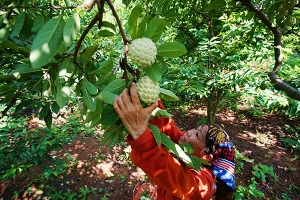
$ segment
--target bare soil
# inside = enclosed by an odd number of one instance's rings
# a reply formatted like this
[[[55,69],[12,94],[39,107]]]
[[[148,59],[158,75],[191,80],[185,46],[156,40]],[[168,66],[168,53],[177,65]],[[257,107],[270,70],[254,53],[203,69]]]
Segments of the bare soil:
[[[80,135],[74,140],[60,151],[52,153],[59,158],[68,157],[70,166],[65,174],[59,175],[56,179],[39,181],[38,178],[41,173],[39,169],[33,169],[24,176],[16,178],[9,183],[0,183],[0,191],[4,191],[2,198],[3,200],[16,199],[47,199],[47,193],[57,194],[57,198],[52,196],[52,199],[94,199],[131,200],[135,186],[140,182],[148,181],[143,172],[131,164],[129,158],[130,148],[123,144],[117,145],[110,149],[106,146],[101,147],[100,143],[101,133],[97,131],[95,135],[86,136]],[[259,163],[269,166],[273,166],[275,172],[278,177],[278,182],[268,175],[265,183],[258,179],[258,189],[266,195],[263,199],[287,199],[282,196],[284,192],[293,200],[300,200],[300,152],[292,152],[283,145],[282,140],[284,136],[289,134],[284,128],[286,124],[293,126],[299,126],[299,121],[293,121],[277,114],[272,114],[266,115],[256,118],[244,111],[235,112],[229,111],[224,111],[216,116],[216,123],[221,124],[226,129],[232,140],[237,150],[243,155],[251,159],[255,159],[253,163],[245,162],[243,167],[239,166],[241,170],[236,173],[236,185],[248,186],[248,182],[253,176],[251,168]],[[185,130],[194,128],[201,116],[205,116],[204,108],[200,106],[192,106],[183,111],[175,110],[172,112],[174,120],[179,127]],[[14,191],[22,191],[18,197],[14,197]],[[71,193],[75,196],[73,198],[69,197]]]

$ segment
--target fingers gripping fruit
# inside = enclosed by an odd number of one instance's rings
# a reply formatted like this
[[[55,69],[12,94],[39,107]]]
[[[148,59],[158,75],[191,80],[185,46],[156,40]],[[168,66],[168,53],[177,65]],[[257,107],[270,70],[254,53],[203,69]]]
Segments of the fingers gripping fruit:
[[[150,104],[155,102],[158,98],[160,92],[160,88],[157,82],[153,82],[148,76],[141,77],[137,84],[137,90],[141,101],[147,104]]]
[[[147,38],[139,38],[134,40],[133,40],[130,46],[129,45],[128,55],[131,59],[133,63],[140,67],[144,68],[149,67],[154,63],[156,57],[157,51],[156,45],[155,44],[151,39]]]

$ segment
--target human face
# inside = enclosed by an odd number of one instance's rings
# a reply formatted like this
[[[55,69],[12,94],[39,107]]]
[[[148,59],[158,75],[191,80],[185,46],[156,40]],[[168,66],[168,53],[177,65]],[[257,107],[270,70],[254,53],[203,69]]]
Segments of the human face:
[[[208,131],[208,125],[204,124],[202,125],[201,125],[196,129],[192,129],[188,131],[180,138],[179,143],[180,144],[188,143],[193,149],[194,151],[193,155],[197,156],[201,158],[204,156],[205,156],[206,140],[206,136]]]

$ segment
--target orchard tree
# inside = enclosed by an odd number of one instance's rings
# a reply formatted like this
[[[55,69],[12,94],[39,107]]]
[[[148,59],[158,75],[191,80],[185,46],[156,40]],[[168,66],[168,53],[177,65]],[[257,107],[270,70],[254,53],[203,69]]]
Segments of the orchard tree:
[[[206,100],[208,122],[214,122],[217,111],[221,101],[228,96],[232,96],[232,93],[237,93],[237,89],[244,85],[251,80],[250,76],[254,77],[259,74],[245,68],[248,61],[255,60],[261,61],[272,58],[273,56],[275,61],[273,71],[268,73],[270,79],[275,89],[284,91],[290,97],[299,101],[299,84],[294,84],[291,86],[280,79],[278,75],[282,66],[283,58],[283,53],[282,38],[291,35],[298,36],[299,28],[299,1],[240,1],[220,0],[208,1],[204,0],[202,1],[186,1],[174,2],[168,12],[164,13],[161,8],[154,9],[154,12],[163,15],[169,14],[176,9],[180,17],[174,13],[172,15],[177,16],[180,20],[171,22],[173,27],[176,27],[178,32],[176,38],[184,43],[188,50],[187,58],[181,62],[179,66],[175,62],[173,69],[177,71],[179,79],[171,81],[170,87],[174,89],[178,88],[176,94],[189,92],[189,96],[194,93],[193,99],[197,95]],[[262,88],[266,87],[267,82],[263,79],[259,85]],[[168,78],[171,80],[175,73],[171,73]],[[300,42],[295,38],[293,42]],[[285,80],[289,82],[298,80]],[[269,50],[274,49],[274,54]],[[262,68],[258,64],[257,68]],[[297,51],[297,45],[295,49]]]
[[[299,29],[299,2],[270,0],[262,1],[205,0],[199,1],[148,0],[144,1],[120,1],[102,0],[72,1],[30,1],[22,0],[14,1],[0,0],[0,48],[1,56],[0,99],[3,106],[2,115],[7,115],[13,107],[16,114],[24,108],[33,108],[39,111],[39,118],[44,120],[50,129],[52,122],[52,115],[68,104],[72,98],[82,103],[81,115],[86,115],[85,123],[93,127],[99,125],[104,130],[103,143],[115,144],[123,140],[127,131],[112,106],[115,97],[133,81],[147,80],[139,84],[150,89],[150,96],[144,91],[140,92],[145,106],[151,102],[147,99],[158,98],[175,102],[179,98],[170,90],[156,87],[165,76],[176,78],[174,71],[169,70],[177,67],[179,74],[187,70],[189,74],[176,86],[180,89],[189,88],[207,100],[208,121],[213,122],[222,99],[236,90],[236,86],[245,84],[246,78],[252,71],[242,68],[248,57],[255,57],[254,49],[246,52],[241,50],[251,46],[247,42],[251,43],[257,31],[263,28],[270,30],[274,38],[275,66],[269,76],[275,88],[283,90],[291,97],[299,100],[299,91],[280,80],[278,74],[282,65],[283,54],[281,40],[284,34],[296,34]],[[193,167],[200,167],[201,161],[187,155],[155,127],[149,125],[159,146],[162,143]],[[166,111],[156,110],[153,115],[165,117],[171,116]],[[266,41],[271,34],[264,34]],[[260,44],[264,44],[261,37]]]
[[[2,59],[1,64],[1,83],[0,88],[1,102],[5,107],[1,115],[6,115],[11,108],[15,107],[16,113],[24,108],[32,107],[40,111],[39,118],[44,120],[48,128],[51,128],[53,113],[58,113],[63,107],[67,106],[72,97],[83,103],[81,114],[86,116],[84,123],[88,123],[92,127],[99,125],[104,132],[102,144],[108,142],[112,145],[123,141],[127,131],[113,107],[113,100],[133,81],[137,82],[137,87],[140,98],[145,107],[159,98],[164,100],[177,101],[178,97],[169,90],[159,87],[158,83],[169,66],[164,59],[180,57],[186,53],[186,49],[184,45],[172,39],[162,39],[167,25],[167,20],[151,14],[140,5],[132,5],[126,15],[127,19],[122,18],[115,6],[120,4],[107,0],[95,0],[80,2],[71,2],[66,1],[1,1],[1,22],[0,37]],[[158,145],[163,144],[190,166],[198,169],[203,161],[193,156],[188,156],[180,147],[159,131],[157,127],[149,124]],[[169,112],[157,109],[152,116],[170,117]],[[112,49],[107,48],[107,42],[113,44],[108,46]]]
[[[253,27],[254,30],[259,28],[263,26],[272,33],[274,42],[273,43],[275,62],[272,72],[269,72],[268,75],[270,79],[273,84],[275,89],[284,91],[290,97],[299,101],[300,99],[300,91],[296,88],[289,85],[280,79],[278,75],[283,65],[283,58],[284,60],[282,38],[287,35],[293,35],[299,37],[300,11],[300,2],[297,0],[291,0],[273,1],[274,0],[265,1],[235,0],[238,2],[244,7],[255,14],[253,17],[254,19],[258,19],[257,23]]]

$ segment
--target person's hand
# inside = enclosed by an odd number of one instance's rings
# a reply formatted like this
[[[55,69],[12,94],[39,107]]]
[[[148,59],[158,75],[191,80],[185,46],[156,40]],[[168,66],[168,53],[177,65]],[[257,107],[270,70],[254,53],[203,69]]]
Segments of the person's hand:
[[[158,102],[157,101],[149,106],[150,107],[143,108],[140,101],[137,91],[136,84],[132,83],[130,87],[130,95],[127,87],[119,96],[118,95],[114,101],[114,108],[115,110],[118,114],[123,123],[126,127],[132,136],[135,140],[138,138],[143,134],[146,129],[148,125],[148,121],[153,110],[158,106]]]

